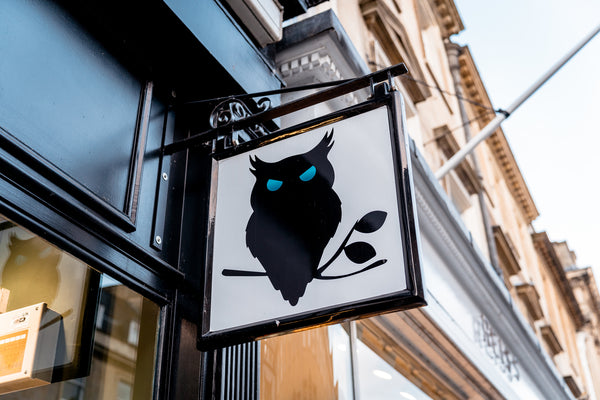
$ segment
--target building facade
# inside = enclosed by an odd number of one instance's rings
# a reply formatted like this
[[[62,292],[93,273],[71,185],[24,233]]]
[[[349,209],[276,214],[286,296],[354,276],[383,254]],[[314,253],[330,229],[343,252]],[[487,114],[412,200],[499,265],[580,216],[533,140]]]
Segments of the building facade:
[[[0,388],[1,399],[398,399],[550,399],[599,398],[596,376],[600,370],[597,290],[590,269],[576,269],[572,253],[531,228],[538,212],[501,128],[456,169],[438,182],[433,173],[496,114],[468,48],[452,43],[451,36],[465,28],[452,0],[244,0],[177,0],[81,2],[72,1],[10,0],[0,4],[0,264],[1,310],[10,313],[41,302],[61,316],[43,325],[47,332],[59,331],[50,377]],[[402,62],[410,72],[390,82],[403,96],[410,150],[427,307],[326,326],[211,351],[199,351],[209,221],[212,141],[165,153],[165,145],[211,130],[211,111],[228,96],[353,78]],[[365,102],[371,94],[367,87],[272,121],[275,130]],[[315,89],[271,95],[272,104],[284,104],[319,90]],[[260,105],[248,100],[246,115],[261,112]]]
[[[587,395],[592,399],[598,397],[598,382],[594,378],[598,373],[598,369],[600,350],[600,342],[598,338],[600,331],[598,327],[598,322],[600,314],[598,291],[591,267],[578,267],[575,253],[569,249],[568,243],[564,242],[553,242],[553,246],[560,263],[563,268],[583,317],[583,327],[577,331],[576,341],[582,365],[582,374],[581,378],[587,391]]]

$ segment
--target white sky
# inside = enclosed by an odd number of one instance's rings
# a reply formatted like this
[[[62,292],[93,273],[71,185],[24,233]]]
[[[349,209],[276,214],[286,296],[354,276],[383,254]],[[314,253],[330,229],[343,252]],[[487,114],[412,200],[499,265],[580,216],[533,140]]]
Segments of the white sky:
[[[533,223],[537,232],[546,231],[553,242],[566,240],[571,250],[576,252],[579,266],[593,266],[596,280],[600,281],[600,33],[545,85],[514,113],[502,126],[541,216]],[[600,0],[495,0],[455,0],[466,30],[451,40],[469,47],[495,108],[505,108],[560,58],[600,23]]]

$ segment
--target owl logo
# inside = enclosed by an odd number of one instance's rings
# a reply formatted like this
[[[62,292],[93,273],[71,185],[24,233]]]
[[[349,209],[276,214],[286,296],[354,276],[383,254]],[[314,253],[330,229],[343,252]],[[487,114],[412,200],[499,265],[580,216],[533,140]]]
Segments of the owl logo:
[[[348,259],[357,264],[365,263],[375,257],[377,251],[367,242],[357,242],[347,245],[353,232],[371,233],[379,229],[384,223],[387,213],[383,211],[372,211],[357,221],[331,259],[319,267],[324,250],[335,234],[342,217],[342,202],[333,188],[335,176],[334,167],[328,159],[328,155],[334,144],[332,128],[313,149],[305,153],[294,155],[272,163],[265,162],[257,157],[250,157],[251,172],[257,179],[251,193],[250,202],[253,211],[246,226],[246,244],[252,256],[258,259],[266,272],[260,272],[225,269],[221,272],[225,276],[267,276],[274,287],[290,305],[295,306],[304,294],[307,286],[314,279],[339,279],[360,273],[384,264],[387,260],[381,259],[358,271],[336,276],[324,276],[323,272],[344,252]]]

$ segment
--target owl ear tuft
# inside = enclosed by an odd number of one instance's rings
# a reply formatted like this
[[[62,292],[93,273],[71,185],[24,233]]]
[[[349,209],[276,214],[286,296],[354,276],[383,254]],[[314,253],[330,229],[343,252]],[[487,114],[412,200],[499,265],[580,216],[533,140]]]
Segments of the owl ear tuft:
[[[260,173],[260,171],[267,163],[263,161],[256,156],[255,155],[253,160],[253,156],[249,156],[249,160],[251,165],[254,169],[250,169],[250,172],[256,176]]]
[[[326,133],[322,140],[317,145],[313,150],[318,152],[327,155],[330,150],[335,142],[334,143],[333,136],[334,130],[333,127],[331,131]]]

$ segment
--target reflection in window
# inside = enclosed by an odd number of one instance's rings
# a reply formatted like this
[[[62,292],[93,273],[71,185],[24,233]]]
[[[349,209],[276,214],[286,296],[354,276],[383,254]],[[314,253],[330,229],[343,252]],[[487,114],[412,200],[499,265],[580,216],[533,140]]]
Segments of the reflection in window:
[[[362,341],[358,341],[357,349],[358,357],[358,366],[359,374],[358,378],[360,394],[360,398],[365,399],[392,400],[426,400],[431,399],[416,386],[386,362],[367,346]]]
[[[349,400],[353,398],[349,337],[345,329],[340,325],[334,325],[268,339],[261,341],[260,390],[260,399],[265,400],[291,399],[304,400],[320,399],[329,400]]]
[[[4,304],[8,315],[26,307],[45,302],[52,319],[43,317],[40,332],[57,332],[51,341],[37,348],[45,352],[52,351],[54,363],[44,370],[50,372],[52,384],[0,395],[0,400],[124,400],[151,399],[152,395],[157,338],[159,310],[158,306],[111,278],[98,272],[75,258],[0,216],[0,286],[8,295],[8,301]],[[0,325],[0,332],[10,327]]]
[[[118,382],[117,393],[117,400],[130,400],[131,398],[132,392],[132,388],[130,383],[124,381],[120,381]]]

